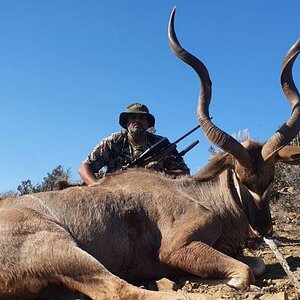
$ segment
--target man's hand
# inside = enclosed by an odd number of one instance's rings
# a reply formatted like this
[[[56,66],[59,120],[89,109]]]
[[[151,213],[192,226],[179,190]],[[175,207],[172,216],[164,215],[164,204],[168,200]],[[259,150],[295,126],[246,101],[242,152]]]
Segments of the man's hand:
[[[151,162],[146,165],[145,166],[146,169],[149,169],[154,170],[159,172],[163,172],[164,170],[163,161],[161,160],[159,161],[155,161]]]
[[[82,179],[86,185],[90,186],[91,185],[95,184],[97,181],[97,179],[95,175],[91,170],[88,164],[86,163],[82,163],[79,169],[79,174]]]

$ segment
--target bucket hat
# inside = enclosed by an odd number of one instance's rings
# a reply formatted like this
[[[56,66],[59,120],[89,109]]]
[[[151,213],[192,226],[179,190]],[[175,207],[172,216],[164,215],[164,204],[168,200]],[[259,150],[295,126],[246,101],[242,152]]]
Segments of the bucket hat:
[[[148,128],[153,127],[154,127],[155,123],[155,119],[153,115],[149,113],[149,110],[146,105],[138,103],[129,104],[125,112],[122,112],[119,117],[119,124],[125,129],[127,129],[127,125],[128,115],[133,114],[142,114],[147,115],[148,123]]]

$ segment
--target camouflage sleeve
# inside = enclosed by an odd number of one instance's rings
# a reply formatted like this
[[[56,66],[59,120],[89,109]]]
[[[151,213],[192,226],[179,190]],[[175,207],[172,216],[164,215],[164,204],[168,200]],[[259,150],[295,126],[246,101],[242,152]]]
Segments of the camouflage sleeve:
[[[114,133],[109,136],[96,145],[92,151],[83,162],[88,164],[94,173],[97,173],[103,167],[107,165],[110,159],[110,156],[112,147],[112,143],[118,138],[119,134],[118,133]]]

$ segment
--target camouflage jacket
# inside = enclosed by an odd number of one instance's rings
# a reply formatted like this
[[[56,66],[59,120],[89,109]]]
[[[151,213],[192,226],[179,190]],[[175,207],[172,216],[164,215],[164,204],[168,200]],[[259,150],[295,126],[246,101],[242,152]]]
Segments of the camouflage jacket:
[[[147,132],[147,145],[138,146],[128,141],[127,131],[123,131],[114,133],[104,139],[97,145],[83,162],[88,164],[94,173],[98,173],[103,168],[107,169],[104,171],[109,173],[118,171],[124,166],[131,162],[142,154],[146,150],[161,139],[162,137]],[[171,170],[181,170],[183,174],[189,174],[190,172],[182,157],[178,154],[177,150],[175,150],[165,158],[162,163],[162,169],[159,170],[171,174]]]

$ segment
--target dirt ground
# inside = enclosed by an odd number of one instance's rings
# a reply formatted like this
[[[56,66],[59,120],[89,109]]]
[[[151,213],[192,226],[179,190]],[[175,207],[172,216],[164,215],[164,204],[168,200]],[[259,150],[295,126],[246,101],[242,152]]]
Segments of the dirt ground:
[[[189,278],[181,279],[176,282],[178,287],[186,291],[205,294],[212,295],[214,299],[258,299],[265,300],[269,299],[284,300],[289,300],[300,299],[300,291],[295,288],[292,282],[286,274],[272,250],[262,241],[254,240],[248,242],[244,251],[244,255],[257,256],[262,257],[267,265],[266,272],[262,277],[258,278],[255,286],[253,286],[247,291],[240,292],[224,284],[214,284],[193,278]],[[277,246],[280,251],[286,259],[291,270],[298,280],[300,280],[300,216],[298,208],[285,201],[284,197],[279,201],[272,205],[272,212],[274,228],[274,235]]]

